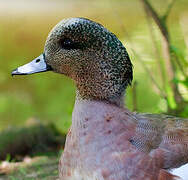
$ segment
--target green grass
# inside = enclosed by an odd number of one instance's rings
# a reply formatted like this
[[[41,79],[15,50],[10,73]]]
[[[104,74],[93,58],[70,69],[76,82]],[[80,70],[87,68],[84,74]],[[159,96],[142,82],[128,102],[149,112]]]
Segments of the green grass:
[[[0,175],[0,180],[2,179],[5,180],[38,180],[42,179],[43,180],[50,180],[54,179],[54,180],[58,178],[58,167],[59,157],[60,156],[56,155],[58,157],[53,156],[47,157],[42,157],[37,161],[28,166],[18,167],[19,168],[8,175]]]

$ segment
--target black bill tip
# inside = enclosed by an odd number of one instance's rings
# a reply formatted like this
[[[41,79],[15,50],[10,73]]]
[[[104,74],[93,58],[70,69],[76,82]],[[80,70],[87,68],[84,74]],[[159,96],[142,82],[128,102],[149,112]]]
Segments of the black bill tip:
[[[19,69],[18,68],[14,69],[11,73],[12,76],[17,75],[27,75],[27,73],[21,73],[17,70]]]

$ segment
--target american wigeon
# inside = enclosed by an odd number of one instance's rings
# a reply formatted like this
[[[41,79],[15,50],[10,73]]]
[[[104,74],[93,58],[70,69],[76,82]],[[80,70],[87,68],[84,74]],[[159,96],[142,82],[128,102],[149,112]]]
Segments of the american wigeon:
[[[68,134],[64,151],[59,163],[59,176],[61,180],[170,180],[177,178],[167,170],[179,167],[188,162],[188,124],[187,120],[180,119],[167,116],[153,115],[142,115],[130,112],[124,105],[123,101],[126,87],[131,83],[133,77],[132,66],[129,56],[124,46],[116,36],[101,25],[88,19],[80,18],[70,18],[62,21],[54,27],[47,38],[43,54],[31,62],[14,70],[11,75],[19,75],[36,73],[50,70],[59,73],[66,75],[74,80],[77,88],[77,92],[74,110],[72,116],[72,124]]]

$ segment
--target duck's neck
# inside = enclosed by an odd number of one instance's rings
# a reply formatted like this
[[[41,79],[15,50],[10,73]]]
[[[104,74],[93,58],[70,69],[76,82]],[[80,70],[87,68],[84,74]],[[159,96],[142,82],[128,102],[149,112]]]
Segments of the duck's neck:
[[[87,95],[88,96],[83,96],[78,89],[76,92],[76,102],[87,101],[87,100],[89,101],[93,101],[91,100],[102,102],[102,101],[106,103],[107,104],[111,104],[116,106],[119,107],[123,108],[124,106],[125,97],[125,93],[123,90],[121,93],[117,93],[117,95],[116,96],[112,96],[106,97],[105,96],[101,98],[102,97],[93,96],[93,94],[92,93]]]
[[[98,134],[103,128],[101,130],[101,127],[108,125],[114,125],[111,123],[112,119],[116,118],[114,115],[114,113],[121,114],[120,112],[121,112],[123,108],[120,108],[115,105],[107,103],[103,101],[87,100],[77,98],[75,102],[74,108],[72,116],[72,125],[71,129],[72,133],[73,134],[77,137],[84,137],[84,133],[89,132],[93,132],[94,134]]]

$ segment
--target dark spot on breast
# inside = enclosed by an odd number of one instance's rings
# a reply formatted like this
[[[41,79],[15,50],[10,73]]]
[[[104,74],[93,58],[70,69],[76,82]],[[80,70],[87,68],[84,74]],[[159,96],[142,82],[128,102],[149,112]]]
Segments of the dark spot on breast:
[[[88,121],[89,119],[90,118],[85,118],[85,121]]]
[[[86,132],[84,132],[83,135],[86,136]]]
[[[72,147],[75,148],[76,147],[76,143],[74,142],[73,141]]]
[[[108,134],[111,134],[111,130],[110,131],[109,129]]]
[[[67,173],[67,177],[68,175],[70,178],[71,174],[70,169]]]
[[[109,177],[110,173],[110,171],[108,169],[104,169],[103,168],[102,173],[103,178],[107,179],[105,178]]]
[[[110,122],[112,120],[112,116],[108,115],[106,115],[105,118],[107,122]]]

